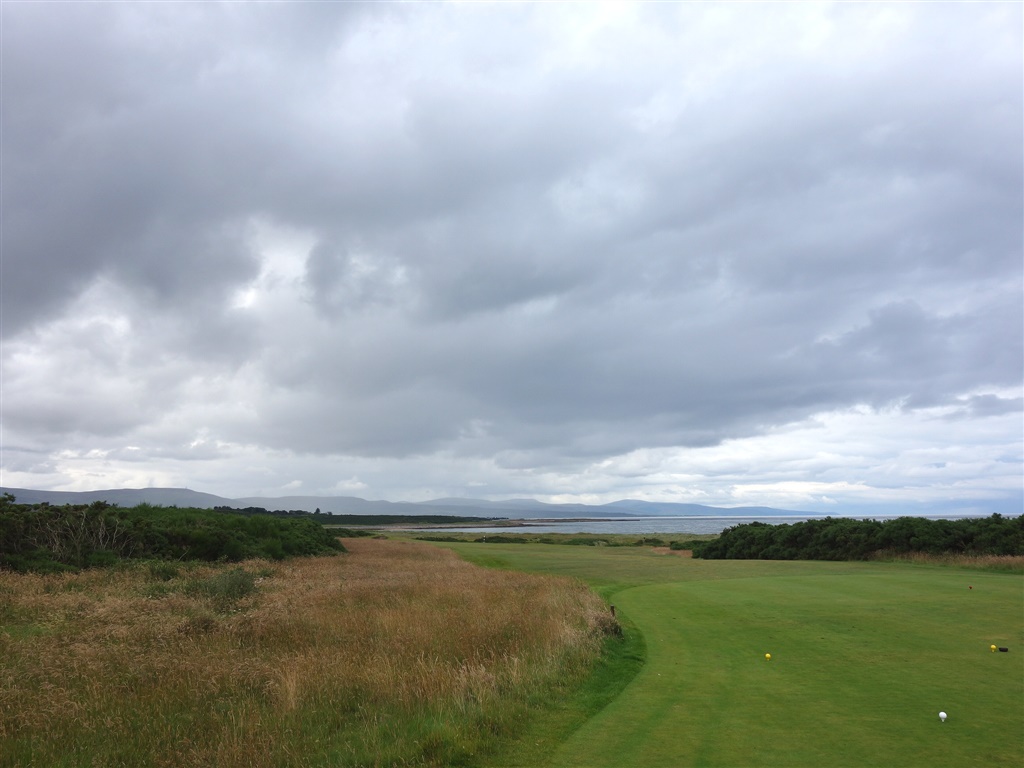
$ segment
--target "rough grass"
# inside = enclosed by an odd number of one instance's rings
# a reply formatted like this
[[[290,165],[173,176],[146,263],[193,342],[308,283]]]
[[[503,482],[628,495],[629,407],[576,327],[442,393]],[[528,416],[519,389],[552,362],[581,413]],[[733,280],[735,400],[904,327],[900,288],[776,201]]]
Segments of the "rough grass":
[[[1024,573],[1024,556],[1002,555],[977,555],[952,553],[938,554],[916,553],[900,553],[881,551],[877,553],[873,559],[888,562],[903,562],[924,565],[939,565],[973,569],[1012,573]]]
[[[414,544],[360,539],[347,542],[351,555],[274,563],[253,560],[231,569],[206,566],[133,568],[50,575],[0,574],[0,766],[160,766],[455,765],[471,763],[518,728],[530,706],[552,686],[583,678],[599,653],[608,619],[604,603],[578,581],[478,568],[443,549]]]

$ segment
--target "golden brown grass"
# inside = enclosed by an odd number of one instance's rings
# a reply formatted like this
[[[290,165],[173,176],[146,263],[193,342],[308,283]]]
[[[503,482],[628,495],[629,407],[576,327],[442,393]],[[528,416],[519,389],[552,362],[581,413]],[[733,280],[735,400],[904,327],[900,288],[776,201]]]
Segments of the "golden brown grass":
[[[876,554],[874,559],[884,561],[893,561],[929,565],[941,565],[1006,572],[1024,573],[1024,556],[1002,555],[977,555],[948,553],[938,554],[916,553],[897,553],[881,551]]]
[[[169,766],[444,765],[472,763],[474,755],[493,746],[496,736],[511,732],[534,698],[581,676],[598,654],[607,614],[604,604],[578,581],[479,568],[460,560],[450,551],[419,544],[361,539],[346,541],[350,555],[271,563],[260,561],[243,564],[248,572],[263,574],[253,595],[219,602],[193,587],[217,574],[215,566],[196,567],[164,582],[144,567],[43,576],[0,573],[0,765]]]

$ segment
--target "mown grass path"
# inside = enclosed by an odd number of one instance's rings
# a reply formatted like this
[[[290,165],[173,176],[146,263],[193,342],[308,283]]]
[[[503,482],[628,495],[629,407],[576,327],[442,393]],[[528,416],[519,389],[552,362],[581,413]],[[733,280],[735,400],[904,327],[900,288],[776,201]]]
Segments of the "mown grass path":
[[[500,566],[577,575],[597,586],[644,636],[647,657],[641,671],[612,702],[567,734],[546,756],[547,765],[598,768],[602,766],[725,766],[1016,766],[1024,764],[1024,581],[1020,576],[906,564],[727,561],[695,561],[651,554],[649,550],[595,550],[584,547],[459,545],[465,556]],[[1010,653],[990,653],[989,645],[1010,646]],[[950,716],[944,725],[937,716],[941,709]],[[538,764],[536,753],[520,764]]]

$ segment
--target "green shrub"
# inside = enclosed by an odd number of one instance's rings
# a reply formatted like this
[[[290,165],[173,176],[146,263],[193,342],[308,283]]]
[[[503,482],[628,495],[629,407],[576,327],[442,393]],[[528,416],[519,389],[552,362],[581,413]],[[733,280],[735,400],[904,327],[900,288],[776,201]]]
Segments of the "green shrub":
[[[695,557],[712,559],[837,560],[868,560],[880,551],[901,554],[919,553],[932,555],[947,554],[1014,556],[1024,555],[1024,517],[1007,518],[997,514],[987,518],[970,518],[955,520],[931,520],[919,517],[903,517],[885,521],[832,518],[812,520],[791,524],[770,525],[762,522],[737,525],[727,529],[715,540],[701,543],[693,547]]]
[[[371,538],[379,535],[377,531],[364,529],[355,529],[333,526],[325,526],[329,533],[334,536],[340,538]]]
[[[97,549],[88,554],[89,555],[85,558],[87,567],[110,567],[116,564],[120,559],[117,552],[106,549]]]
[[[186,594],[205,597],[210,599],[218,609],[225,610],[232,608],[240,600],[256,592],[256,575],[241,568],[233,568],[215,574],[206,578],[190,580],[185,587]]]
[[[284,560],[286,556],[283,543],[278,539],[267,539],[261,542],[260,548],[262,555],[268,559],[275,560]]]
[[[438,542],[463,542],[465,539],[453,536],[442,536],[423,535],[414,537],[419,541]]]
[[[634,543],[633,546],[641,546],[662,547],[667,545],[667,543],[661,539],[656,537],[642,537]]]
[[[169,581],[179,576],[179,570],[177,566],[171,563],[162,561],[158,561],[149,563],[149,574],[154,580],[163,581]]]
[[[99,502],[88,505],[17,505],[8,494],[0,500],[0,568],[18,571],[50,572],[88,567],[110,567],[123,560],[136,558],[175,561],[199,560],[236,562],[256,557],[280,560],[288,557],[332,554],[344,551],[344,547],[335,535],[310,518],[290,518],[261,515],[246,516],[200,509],[163,508],[146,505],[125,509]]]
[[[516,534],[493,534],[495,535],[484,536],[473,540],[477,543],[499,543],[503,544],[518,543],[528,543],[529,541],[525,536]]]

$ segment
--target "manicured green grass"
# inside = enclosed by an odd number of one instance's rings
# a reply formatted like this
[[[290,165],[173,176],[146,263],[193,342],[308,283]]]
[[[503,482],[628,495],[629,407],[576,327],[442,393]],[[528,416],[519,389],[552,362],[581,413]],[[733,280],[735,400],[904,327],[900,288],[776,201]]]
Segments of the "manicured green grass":
[[[452,544],[464,557],[494,566],[578,576],[593,584],[643,636],[647,659],[638,674],[606,705],[582,723],[547,717],[505,755],[500,765],[599,766],[930,766],[1015,766],[1024,764],[1024,584],[1019,575],[897,563],[863,563],[690,560],[638,550],[530,545]],[[990,644],[1010,647],[1010,653],[990,653]],[[945,725],[937,718],[940,709],[949,713]],[[544,743],[558,745],[541,754]]]
[[[622,625],[624,631],[622,637],[607,637],[604,642],[604,654],[582,687],[567,695],[564,690],[554,689],[535,699],[531,708],[542,712],[542,716],[533,716],[527,720],[525,732],[518,734],[511,749],[501,750],[483,762],[491,768],[511,768],[515,766],[541,766],[547,764],[552,753],[563,742],[566,735],[575,731],[600,712],[621,693],[640,671],[647,657],[644,637],[631,622],[623,618]]]

